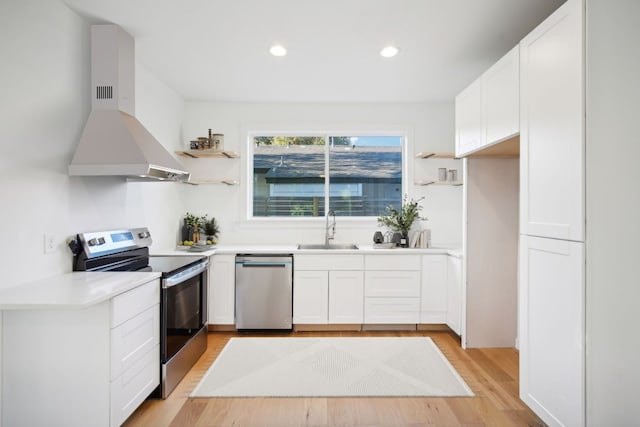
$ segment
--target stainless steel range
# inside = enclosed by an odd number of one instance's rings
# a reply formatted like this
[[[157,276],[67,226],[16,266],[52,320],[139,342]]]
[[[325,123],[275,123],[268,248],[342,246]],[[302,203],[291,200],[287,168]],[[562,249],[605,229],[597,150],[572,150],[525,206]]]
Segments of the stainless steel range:
[[[68,244],[73,252],[73,271],[152,271],[161,273],[160,338],[161,383],[151,396],[166,398],[173,390],[207,348],[206,326],[207,316],[208,260],[202,256],[149,256],[149,247],[152,243],[151,234],[147,228],[128,229],[79,233],[76,239]]]

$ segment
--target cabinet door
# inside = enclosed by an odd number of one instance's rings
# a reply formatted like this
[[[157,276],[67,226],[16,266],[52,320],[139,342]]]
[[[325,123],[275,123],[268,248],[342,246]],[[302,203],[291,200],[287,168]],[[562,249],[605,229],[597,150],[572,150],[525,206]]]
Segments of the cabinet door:
[[[420,295],[420,271],[365,271],[365,296],[372,297],[413,297],[418,298]]]
[[[460,258],[449,256],[447,262],[447,308],[446,323],[456,334],[461,335],[462,315],[462,263]]]
[[[521,92],[521,130],[520,141],[521,189],[521,234],[578,241],[584,241],[584,49],[582,37],[583,13],[581,0],[569,0],[521,41],[520,48]]]
[[[456,157],[460,157],[480,147],[483,143],[483,133],[482,128],[483,124],[482,113],[482,78],[476,80],[455,98],[455,151]]]
[[[329,275],[328,271],[300,271],[296,270],[294,273],[293,294],[293,320],[294,324],[328,324],[328,285]]]
[[[211,324],[226,325],[233,325],[235,322],[235,255],[213,255],[209,275],[209,281],[208,322]]]
[[[520,398],[549,425],[584,426],[585,401],[584,394],[585,381],[584,376],[585,359],[584,340],[585,333],[584,318],[584,244],[553,239],[522,236],[520,254],[519,307],[520,361]]]
[[[421,300],[420,323],[437,323],[444,324],[447,319],[447,255],[424,255],[422,263],[421,294]]]
[[[509,138],[519,133],[519,46],[516,46],[483,74],[483,91],[482,96],[485,139],[485,144],[492,144]]]
[[[328,318],[329,323],[348,324],[359,324],[363,322],[364,299],[364,275],[363,271],[331,271],[329,274],[329,295]]]

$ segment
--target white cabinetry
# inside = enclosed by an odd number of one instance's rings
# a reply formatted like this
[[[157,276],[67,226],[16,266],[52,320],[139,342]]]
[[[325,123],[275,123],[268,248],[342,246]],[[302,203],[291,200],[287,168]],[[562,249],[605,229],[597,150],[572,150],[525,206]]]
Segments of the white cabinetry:
[[[329,289],[328,322],[331,324],[357,324],[363,322],[364,276],[363,271],[329,271]]]
[[[456,157],[461,157],[480,148],[483,143],[483,138],[482,99],[482,83],[481,78],[478,78],[455,98],[455,151]]]
[[[486,145],[502,141],[518,134],[519,130],[519,46],[517,45],[482,75],[483,96],[483,120],[484,144]]]
[[[158,281],[154,281],[112,298],[111,304],[111,376],[111,426],[120,426],[159,384],[159,336],[160,328],[159,315],[160,287]]]
[[[218,325],[235,325],[235,255],[230,255],[222,254],[212,256],[210,261],[209,282],[208,320],[209,324]]]
[[[294,264],[294,289],[293,298],[294,302],[293,317],[294,324],[360,324],[363,320],[363,295],[364,291],[363,276],[363,255],[295,255]]]
[[[488,146],[504,141],[518,134],[519,130],[519,47],[516,46],[457,96],[455,101],[456,139],[456,157],[462,157],[476,152]]]
[[[584,101],[584,5],[582,0],[569,0],[521,41],[521,185],[519,303],[520,363],[520,397],[549,425],[581,426],[585,424],[585,349],[584,242]]]
[[[584,309],[584,243],[526,236],[522,236],[520,252],[520,341],[520,398],[549,425],[579,426],[584,424]]]
[[[583,16],[581,0],[570,0],[521,41],[521,119],[522,131],[520,137],[521,149],[521,181],[520,193],[521,207],[520,230],[522,234],[578,241],[584,241],[584,78],[582,30]]]
[[[447,255],[422,255],[422,262],[421,292],[420,315],[420,323],[427,324],[443,324],[447,322]]]
[[[401,324],[420,323],[420,284],[421,259],[420,255],[365,255],[365,290],[364,323],[375,324]]]
[[[3,397],[2,424],[9,426],[27,425],[32,426],[120,426],[159,384],[160,365],[159,344],[159,280],[154,280],[104,302],[82,309],[22,310],[8,310],[3,312]]]
[[[328,323],[328,306],[329,278],[328,271],[305,271],[295,268],[294,273],[293,314],[293,324],[324,324]]]
[[[462,259],[454,256],[447,256],[447,274],[446,281],[447,285],[446,303],[447,307],[446,316],[446,323],[450,329],[454,331],[456,334],[461,335],[462,315]]]

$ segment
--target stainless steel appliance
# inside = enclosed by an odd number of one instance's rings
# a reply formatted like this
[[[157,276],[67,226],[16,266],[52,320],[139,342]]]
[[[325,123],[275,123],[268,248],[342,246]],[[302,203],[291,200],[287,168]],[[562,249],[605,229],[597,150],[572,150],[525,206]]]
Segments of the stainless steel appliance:
[[[240,330],[292,330],[293,299],[293,256],[289,254],[238,254],[235,261],[236,275],[235,298],[236,328]]]
[[[161,383],[151,396],[166,398],[173,390],[207,348],[206,326],[207,316],[208,260],[202,256],[149,256],[149,247],[152,241],[150,231],[146,228],[129,229],[81,233],[69,245],[74,254],[73,263],[73,271],[155,271],[161,273],[160,328],[160,349]]]

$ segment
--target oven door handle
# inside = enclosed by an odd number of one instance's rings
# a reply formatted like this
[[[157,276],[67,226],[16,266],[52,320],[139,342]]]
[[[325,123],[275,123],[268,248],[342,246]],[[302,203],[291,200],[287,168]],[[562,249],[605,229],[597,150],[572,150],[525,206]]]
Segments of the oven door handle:
[[[209,264],[208,260],[198,264],[197,265],[184,270],[163,280],[163,288],[167,288],[178,285],[191,278],[207,270]]]

